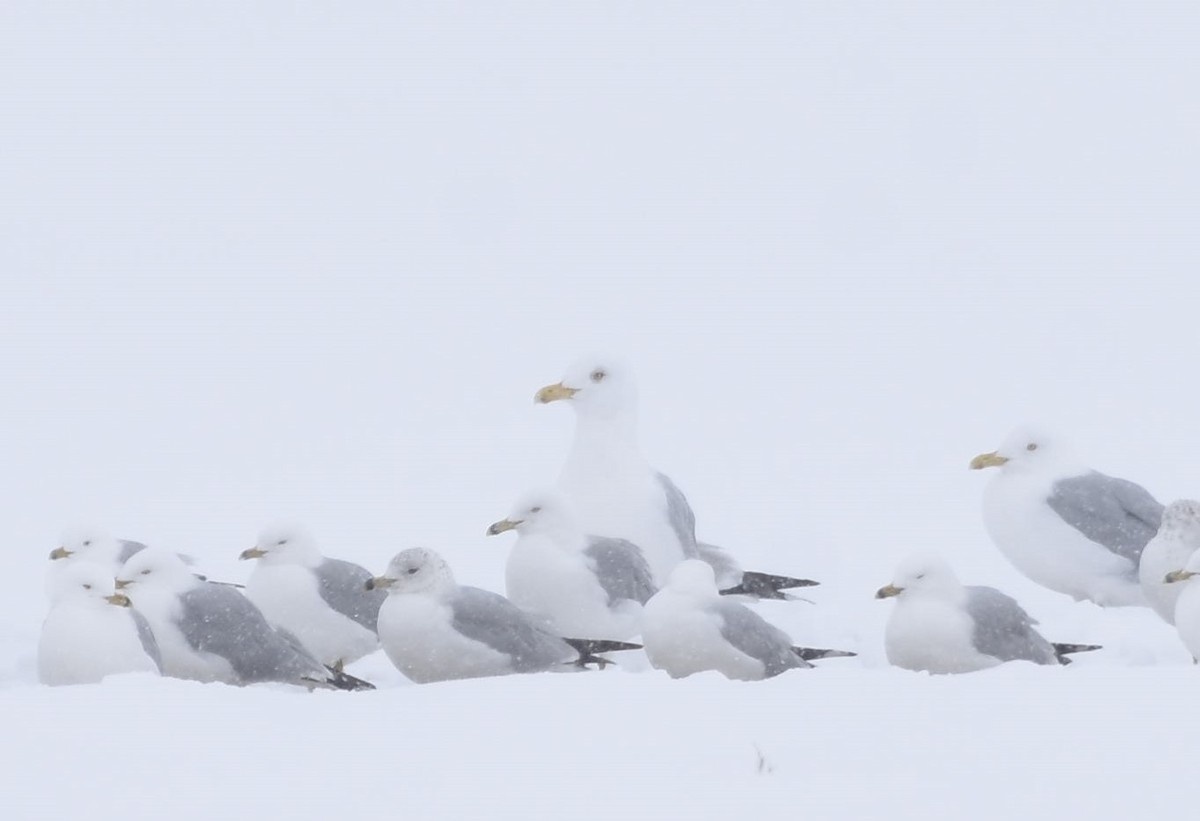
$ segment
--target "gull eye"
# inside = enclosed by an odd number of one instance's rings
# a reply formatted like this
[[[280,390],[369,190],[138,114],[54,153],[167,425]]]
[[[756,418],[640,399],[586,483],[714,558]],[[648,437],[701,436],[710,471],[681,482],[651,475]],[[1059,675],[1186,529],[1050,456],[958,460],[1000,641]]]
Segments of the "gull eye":
[[[1030,443],[1026,446],[1027,451],[1034,451],[1038,449],[1038,445],[1035,443]]]
[[[286,538],[282,539],[281,539],[277,542],[277,546],[283,546],[287,544],[288,540]]]
[[[141,571],[141,575],[147,575],[151,573],[151,569],[148,568]]]
[[[539,506],[535,506],[530,509],[531,514],[532,513],[537,513],[541,512],[542,508]]]
[[[86,583],[82,585],[85,590],[90,590],[92,589],[92,585],[87,583]]]
[[[598,383],[602,381],[607,375],[603,369],[596,369],[590,374],[590,378],[593,382]]]
[[[82,543],[84,547],[88,547],[92,544],[90,540],[86,540]]]
[[[408,568],[406,572],[407,572],[408,575],[412,575],[417,573],[419,569],[420,568]]]
[[[924,578],[925,576],[925,574],[921,573],[923,574],[918,574],[915,578],[918,580],[920,580]]]

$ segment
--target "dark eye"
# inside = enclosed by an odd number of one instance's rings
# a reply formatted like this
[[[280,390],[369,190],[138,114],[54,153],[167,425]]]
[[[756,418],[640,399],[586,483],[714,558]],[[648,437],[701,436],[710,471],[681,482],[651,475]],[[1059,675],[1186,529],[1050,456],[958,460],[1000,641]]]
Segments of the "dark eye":
[[[141,571],[141,575],[147,575],[151,573],[151,569],[148,568]]]
[[[277,546],[283,546],[287,544],[288,540],[286,538],[282,539],[281,539],[277,542]]]
[[[419,568],[411,568],[407,569],[407,574],[412,575],[418,572]]]
[[[87,547],[91,545],[91,541],[86,539],[83,543],[83,547]]]
[[[594,382],[600,382],[607,376],[606,372],[602,369],[595,369],[590,375],[591,380]]]
[[[1035,443],[1029,443],[1027,446],[1027,451],[1034,451],[1038,449],[1038,445]]]
[[[83,588],[86,590],[91,590],[93,585],[85,583],[84,585],[83,583]]]
[[[539,506],[535,506],[530,509],[531,514],[532,513],[538,513],[543,509]]]
[[[925,575],[926,574],[918,574],[915,578],[919,580],[923,579]]]

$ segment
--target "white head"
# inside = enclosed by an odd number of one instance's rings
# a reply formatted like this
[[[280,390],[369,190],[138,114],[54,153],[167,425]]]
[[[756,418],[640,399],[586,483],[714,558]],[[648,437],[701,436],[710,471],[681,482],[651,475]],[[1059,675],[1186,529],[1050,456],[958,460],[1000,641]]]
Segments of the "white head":
[[[179,594],[185,592],[201,582],[188,567],[180,556],[164,548],[149,547],[135,554],[129,558],[119,572],[117,578],[117,587],[125,592],[136,601],[143,591],[157,591]]]
[[[491,525],[487,530],[487,535],[495,535],[511,530],[517,531],[519,535],[545,535],[560,540],[568,540],[573,536],[581,536],[573,507],[563,494],[553,490],[542,490],[529,493],[520,499],[506,518]]]
[[[60,546],[50,553],[51,560],[66,560],[70,561],[81,559],[96,563],[115,562],[118,558],[120,550],[118,541],[103,530],[93,527],[77,527],[64,531],[60,539]]]
[[[638,396],[636,382],[632,370],[616,356],[588,356],[573,363],[559,383],[541,388],[534,397],[539,405],[567,399],[580,417],[624,422],[631,425],[636,417]]]
[[[1028,426],[1022,426],[1013,430],[1004,440],[1000,448],[995,451],[978,455],[970,462],[970,468],[976,470],[988,467],[1001,467],[1006,471],[1015,470],[1019,471],[1049,469],[1057,470],[1067,466],[1074,468],[1075,458],[1068,445],[1059,438],[1045,431],[1040,431]]]
[[[1159,535],[1166,536],[1171,535],[1184,538],[1195,538],[1200,536],[1200,502],[1186,499],[1181,499],[1170,503],[1164,510]]]
[[[63,568],[61,572],[56,574],[51,582],[50,593],[52,604],[56,606],[65,603],[101,607],[114,605],[129,606],[129,601],[124,595],[116,594],[115,581],[107,567],[82,560],[78,560]]]
[[[372,579],[367,582],[367,589],[385,588],[389,594],[438,593],[450,590],[456,586],[452,572],[442,557],[434,551],[423,548],[411,548],[398,553],[390,562],[384,575]]]
[[[293,564],[311,568],[318,565],[323,559],[315,540],[307,530],[301,526],[292,524],[277,524],[263,530],[259,533],[255,546],[240,553],[240,560],[261,559],[264,564]]]
[[[689,559],[680,563],[673,569],[668,577],[666,588],[676,593],[703,598],[708,597],[715,597],[719,595],[712,566],[705,562],[697,559]]]
[[[876,594],[876,598],[901,597],[912,595],[931,595],[943,598],[953,599],[962,595],[963,588],[951,566],[939,556],[932,554],[919,554],[908,558],[899,564],[894,573],[892,583],[880,589]]]

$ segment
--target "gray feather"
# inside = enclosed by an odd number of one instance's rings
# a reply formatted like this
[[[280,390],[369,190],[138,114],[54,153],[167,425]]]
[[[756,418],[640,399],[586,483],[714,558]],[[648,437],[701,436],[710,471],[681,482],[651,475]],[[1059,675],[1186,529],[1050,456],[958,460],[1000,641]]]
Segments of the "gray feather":
[[[652,573],[640,548],[625,539],[590,536],[588,540],[588,546],[584,553],[592,562],[596,576],[608,599],[608,605],[612,606],[622,600],[633,600],[642,605],[657,592]]]
[[[682,547],[685,558],[694,558],[698,556],[697,542],[695,534],[695,516],[684,494],[673,482],[669,477],[662,473],[657,473],[657,478],[664,491],[669,522],[676,535]]]
[[[160,649],[149,623],[141,613],[129,607],[129,612],[134,623],[141,644],[146,654],[154,663],[157,669],[162,673],[162,661]]]
[[[356,564],[336,559],[326,559],[314,569],[321,598],[334,610],[351,619],[365,628],[377,633],[378,612],[388,593],[383,589],[366,590],[366,582],[373,577],[369,571]]]
[[[1064,521],[1089,539],[1132,562],[1136,570],[1144,546],[1155,536],[1161,523],[1163,508],[1144,488],[1132,482],[1093,471],[1085,474],[1060,480],[1054,484],[1047,503]]]
[[[537,625],[533,618],[499,594],[477,588],[460,586],[448,601],[452,611],[452,627],[463,635],[510,657],[513,671],[522,673],[546,670],[574,659],[578,655],[566,642]]]
[[[1059,664],[1054,648],[1034,627],[1037,622],[1013,599],[997,589],[981,586],[966,587],[967,593],[966,609],[974,624],[972,642],[978,652],[1005,661],[1026,660],[1041,664]]]
[[[257,607],[232,587],[201,582],[180,597],[182,609],[178,626],[191,647],[198,652],[211,653],[226,659],[230,664],[239,683],[326,681],[329,673],[319,661],[271,627]]]
[[[118,556],[118,560],[122,565],[133,555],[147,548],[145,544],[138,542],[129,540],[119,539],[120,550]]]
[[[727,599],[719,599],[712,606],[722,619],[721,632],[726,641],[743,653],[763,663],[765,676],[772,677],[794,668],[805,668],[814,666],[799,657],[793,650],[791,639],[787,634],[744,606]]]
[[[742,579],[743,571],[740,566],[723,548],[707,543],[697,543],[697,557],[712,567],[718,586],[722,588],[738,584]]]

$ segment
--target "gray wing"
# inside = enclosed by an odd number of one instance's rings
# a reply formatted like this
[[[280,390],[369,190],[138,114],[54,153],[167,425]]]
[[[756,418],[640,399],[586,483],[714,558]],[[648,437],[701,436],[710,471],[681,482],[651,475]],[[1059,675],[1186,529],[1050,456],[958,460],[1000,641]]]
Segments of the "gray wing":
[[[517,672],[532,672],[545,670],[574,659],[577,654],[560,638],[539,627],[533,618],[504,597],[492,592],[472,587],[460,587],[449,601],[452,612],[452,627],[460,633],[510,657],[513,669]]]
[[[967,587],[966,609],[974,624],[972,643],[980,653],[998,658],[1002,661],[1027,660],[1042,664],[1056,664],[1057,659],[1053,646],[1034,628],[1035,622],[1014,599],[996,589],[982,586]]]
[[[697,549],[698,557],[713,568],[719,588],[734,586],[742,581],[743,571],[739,564],[722,548],[708,543],[697,543]]]
[[[657,473],[658,481],[663,488],[667,504],[668,517],[672,528],[675,532],[683,549],[685,558],[697,558],[697,542],[695,534],[695,516],[684,494],[673,482],[669,477],[662,473]]]
[[[377,633],[378,613],[383,602],[387,597],[387,591],[382,589],[366,590],[366,582],[373,577],[369,571],[353,563],[335,559],[325,559],[315,570],[320,596],[332,609],[353,620],[365,628]]]
[[[120,549],[118,555],[118,561],[123,565],[130,557],[147,548],[145,544],[131,540],[117,539]]]
[[[1136,568],[1145,545],[1155,536],[1161,523],[1163,508],[1144,488],[1132,482],[1093,471],[1086,474],[1061,480],[1055,483],[1046,502],[1062,519],[1089,539],[1132,562]]]
[[[791,639],[788,635],[746,607],[728,599],[718,599],[711,605],[722,619],[721,634],[730,644],[743,653],[764,663],[766,677],[773,677],[789,669],[813,666],[799,657],[792,649]]]
[[[142,614],[134,609],[128,608],[140,641],[144,651],[161,673],[162,669],[162,661],[160,649],[148,621]]]
[[[294,683],[304,680],[326,681],[329,673],[320,662],[281,635],[270,626],[261,612],[237,590],[223,585],[200,583],[180,597],[182,609],[178,625],[189,645],[197,651],[211,653],[225,658],[231,665],[240,683],[276,681]]]
[[[643,604],[657,592],[652,573],[640,548],[625,539],[590,536],[584,554],[592,560],[597,579],[608,597],[608,605],[613,607],[619,600],[627,599]]]

